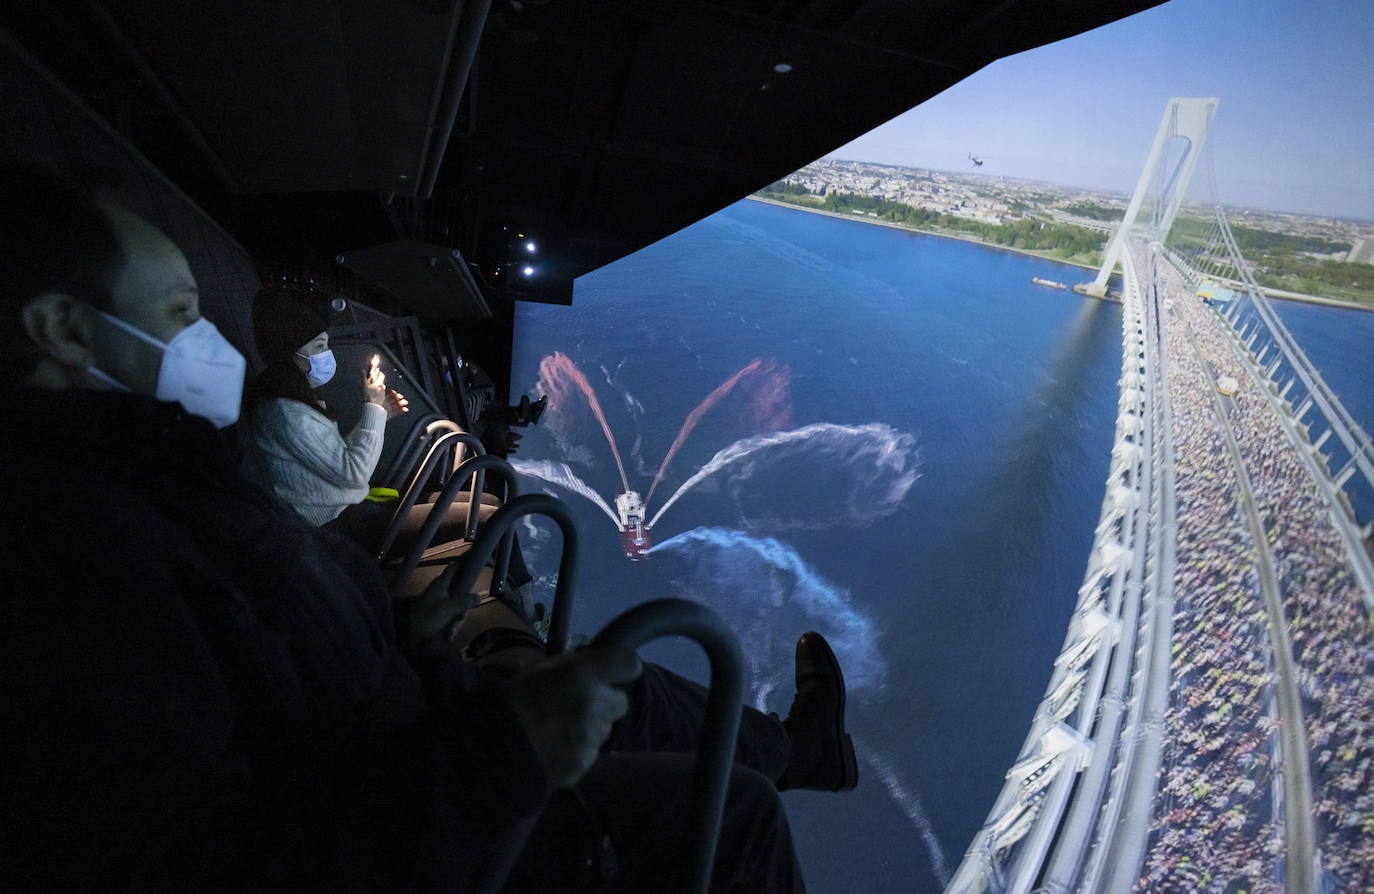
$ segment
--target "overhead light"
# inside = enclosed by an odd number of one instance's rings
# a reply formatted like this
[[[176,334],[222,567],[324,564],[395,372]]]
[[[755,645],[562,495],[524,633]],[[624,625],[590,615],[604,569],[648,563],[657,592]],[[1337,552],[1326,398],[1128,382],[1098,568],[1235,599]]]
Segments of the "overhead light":
[[[527,266],[523,268],[522,273],[527,277],[534,275],[535,269],[531,266]]]
[[[534,242],[527,242],[525,246],[526,250],[532,253],[536,251],[536,246]]]
[[[793,68],[789,63],[778,63],[773,66],[772,69],[775,73],[783,74],[791,72]]]

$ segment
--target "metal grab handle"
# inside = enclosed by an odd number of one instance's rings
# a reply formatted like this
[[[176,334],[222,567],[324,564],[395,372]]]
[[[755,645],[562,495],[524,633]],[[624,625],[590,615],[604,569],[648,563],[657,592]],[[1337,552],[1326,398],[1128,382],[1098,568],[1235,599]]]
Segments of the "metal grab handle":
[[[691,786],[684,838],[686,865],[680,869],[678,891],[682,894],[704,894],[708,890],[719,834],[740,720],[744,678],[743,656],[736,635],[719,615],[702,604],[683,599],[667,598],[654,600],[624,612],[607,624],[591,641],[588,648],[618,648],[636,650],[650,640],[667,636],[684,636],[697,642],[704,650],[710,663],[710,683]]]
[[[412,637],[418,641],[434,635],[453,620],[455,605],[465,610],[480,572],[504,536],[512,534],[516,521],[530,515],[543,515],[554,521],[561,530],[563,540],[547,643],[548,654],[557,654],[565,651],[569,634],[569,624],[573,601],[573,585],[578,562],[579,537],[574,519],[568,507],[556,498],[543,494],[528,494],[512,498],[483,525],[472,548],[431,585],[434,597],[427,591],[424,599],[410,614]]]
[[[462,463],[449,479],[426,519],[422,529],[395,573],[392,582],[392,594],[400,594],[418,566],[422,556],[446,516],[448,508],[469,478],[474,476],[477,486],[481,485],[485,471],[489,469],[497,472],[505,479],[509,494],[517,493],[519,486],[515,470],[501,458],[490,454],[471,457]],[[480,489],[476,500],[469,505],[468,528],[471,529],[480,510]],[[513,534],[511,530],[511,535],[502,545],[501,562],[508,566]]]
[[[426,426],[424,434],[424,441],[417,442],[417,446],[422,449],[426,441],[430,444],[418,469],[413,468],[409,474],[406,486],[407,491],[420,486],[444,449],[455,440],[471,450],[475,456],[488,452],[478,438],[447,419],[439,419]],[[447,474],[451,474],[465,457],[460,450]],[[416,449],[417,457],[420,451]]]
[[[407,432],[407,441],[398,451],[387,470],[383,480],[386,486],[397,485],[397,489],[404,483],[403,476],[408,475],[428,438],[432,436],[435,426],[444,422],[456,429],[457,426],[436,413],[430,413],[412,420],[411,428]]]
[[[398,537],[407,513],[418,501],[421,491],[421,483],[428,477],[448,446],[456,442],[472,450],[475,455],[485,455],[485,450],[479,439],[460,430],[450,430],[434,441],[418,470],[411,478],[406,490],[400,499],[376,554],[377,561],[384,561]],[[479,482],[474,481],[473,500],[480,500]],[[473,520],[470,513],[469,522],[471,526]],[[443,420],[448,426],[453,424]]]

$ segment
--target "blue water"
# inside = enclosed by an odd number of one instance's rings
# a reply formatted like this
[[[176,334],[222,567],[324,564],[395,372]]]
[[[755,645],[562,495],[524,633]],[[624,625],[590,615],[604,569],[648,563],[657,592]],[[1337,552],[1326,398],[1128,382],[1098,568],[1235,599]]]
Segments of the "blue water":
[[[1271,302],[1294,337],[1351,414],[1367,433],[1374,434],[1374,355],[1374,313],[1276,300]],[[1374,508],[1374,495],[1356,479],[1347,487],[1354,510],[1362,521],[1368,520]],[[1338,454],[1337,468],[1348,454],[1333,445],[1326,450]]]
[[[672,463],[649,511],[728,445],[749,455],[701,481],[666,512],[652,534],[661,545],[646,562],[627,561],[611,522],[591,501],[550,486],[576,509],[585,539],[573,630],[593,632],[622,609],[655,596],[682,595],[707,601],[735,625],[750,656],[751,701],[785,713],[791,696],[791,648],[801,631],[817,628],[833,641],[850,678],[850,725],[860,751],[862,783],[852,795],[789,793],[785,798],[807,879],[814,891],[918,892],[939,890],[987,812],[1021,743],[1063,637],[1102,498],[1114,422],[1120,359],[1120,307],[1032,285],[1031,276],[1083,282],[1090,272],[1026,256],[744,201],[578,281],[572,308],[521,305],[512,390],[535,390],[540,360],[557,350],[571,358],[593,385],[620,446],[631,487],[644,494],[685,415],[726,378],[757,357],[790,373],[790,400],[752,400],[751,379],[705,416]],[[563,462],[609,503],[622,488],[604,437],[579,398],[568,398],[561,431],[543,425],[527,434],[518,458]],[[1333,342],[1325,309],[1285,306],[1284,316],[1361,418],[1374,418],[1368,360],[1374,330],[1345,329]],[[703,664],[690,646],[651,645],[648,656],[704,679]],[[540,576],[554,571],[553,537],[528,537],[532,564]],[[770,435],[764,419],[795,434]]]
[[[1368,431],[1374,419],[1374,312],[1359,312],[1329,307],[1277,300],[1271,302],[1292,334],[1352,415]]]

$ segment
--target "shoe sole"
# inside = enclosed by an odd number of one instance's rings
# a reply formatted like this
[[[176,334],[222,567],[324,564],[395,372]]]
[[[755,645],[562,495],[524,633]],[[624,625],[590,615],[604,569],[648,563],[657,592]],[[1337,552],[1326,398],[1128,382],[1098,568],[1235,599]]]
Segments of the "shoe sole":
[[[831,791],[839,792],[850,791],[857,787],[858,777],[857,759],[850,734],[843,731],[840,742],[841,758],[844,770],[842,783]],[[836,725],[841,731],[845,730],[845,714],[847,690],[842,670],[833,651],[826,641],[826,656],[832,670],[840,685],[840,695],[837,708]]]

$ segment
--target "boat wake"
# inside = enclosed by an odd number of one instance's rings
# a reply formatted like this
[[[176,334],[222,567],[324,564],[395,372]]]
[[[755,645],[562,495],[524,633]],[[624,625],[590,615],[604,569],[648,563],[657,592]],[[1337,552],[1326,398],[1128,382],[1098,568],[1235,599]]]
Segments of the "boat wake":
[[[693,565],[683,594],[706,603],[725,617],[741,638],[744,652],[758,667],[750,676],[751,702],[758,704],[769,690],[791,693],[794,638],[779,639],[773,632],[814,629],[825,635],[842,663],[849,690],[877,692],[884,684],[888,668],[878,649],[878,626],[868,613],[854,606],[850,591],[827,580],[800,557],[792,546],[771,537],[755,537],[738,530],[716,527],[697,527],[668,539],[648,550],[651,555],[669,551],[681,555]]]
[[[941,846],[928,817],[919,799],[900,780],[897,772],[889,760],[856,740],[856,751],[859,757],[872,768],[894,801],[908,818],[919,836],[927,852],[932,872],[941,887],[948,887],[950,875]]]

